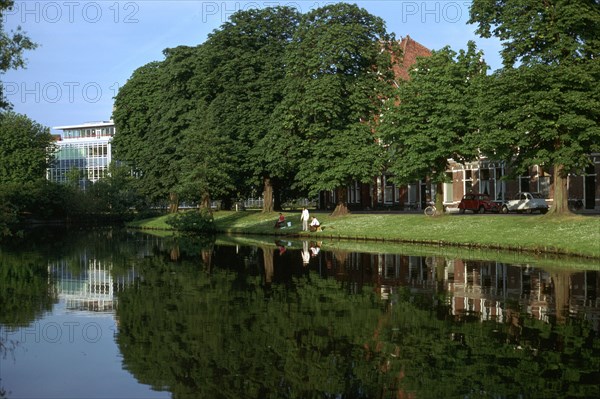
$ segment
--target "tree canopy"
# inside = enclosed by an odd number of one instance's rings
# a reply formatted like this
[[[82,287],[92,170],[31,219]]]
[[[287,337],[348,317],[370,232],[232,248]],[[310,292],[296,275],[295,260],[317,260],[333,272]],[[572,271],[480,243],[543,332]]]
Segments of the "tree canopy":
[[[273,199],[271,195],[275,189],[275,207],[278,207],[281,182],[289,177],[292,168],[289,162],[282,162],[267,136],[274,113],[283,96],[283,87],[286,70],[284,55],[298,24],[300,14],[290,7],[274,7],[257,10],[250,10],[237,12],[219,29],[214,31],[203,45],[207,67],[204,86],[209,88],[207,108],[203,113],[209,124],[204,127],[207,133],[216,137],[228,137],[230,140],[226,150],[235,167],[230,175],[235,182],[239,193],[248,193],[255,187],[264,186],[264,211],[273,210]],[[200,75],[197,81],[204,79]]]
[[[194,66],[198,49],[182,46],[177,48],[164,50],[165,60],[161,62],[152,62],[138,69],[121,89],[116,98],[113,116],[118,132],[113,141],[116,157],[132,167],[137,177],[142,193],[155,200],[168,198],[172,210],[176,209],[179,201],[178,191],[181,174],[181,153],[178,149],[183,141],[184,133],[190,126],[191,113],[193,109],[193,99],[188,89],[188,82],[194,75]]]
[[[177,193],[189,196],[191,186],[204,191],[199,197],[217,195],[225,199],[248,193],[255,184],[262,182],[265,194],[265,210],[271,210],[270,190],[281,191],[286,186],[315,196],[319,190],[339,188],[354,180],[367,181],[381,170],[380,149],[373,136],[375,117],[391,87],[392,77],[390,50],[393,46],[393,37],[387,34],[382,20],[353,5],[341,4],[321,8],[302,16],[291,8],[281,7],[237,12],[202,45],[165,50],[165,60],[140,67],[118,93],[113,116],[119,133],[114,140],[116,157],[132,165],[149,195],[160,196]]]
[[[44,179],[46,174],[46,170],[52,160],[54,148],[52,136],[48,128],[33,121],[25,116],[11,111],[0,114],[0,183],[24,183]]]
[[[496,36],[504,42],[502,52],[504,67],[493,75],[482,85],[480,106],[478,110],[485,152],[489,156],[505,160],[518,172],[536,164],[554,168],[554,202],[550,212],[568,212],[567,177],[569,173],[582,171],[590,162],[589,155],[600,148],[599,78],[600,30],[600,6],[597,0],[549,0],[544,2],[475,0],[472,5],[470,23],[478,24],[477,32],[484,37]]]
[[[19,26],[15,31],[6,32],[4,29],[4,19],[3,14],[14,6],[14,0],[0,0],[0,75],[11,69],[23,68],[26,62],[23,56],[23,51],[35,49],[37,46]],[[0,111],[4,109],[10,108],[10,104],[5,99],[2,91],[3,87],[0,83]]]
[[[266,212],[278,207],[283,192],[312,197],[323,191],[336,190],[338,205],[334,214],[346,212],[346,187],[356,181],[368,183],[387,168],[400,185],[425,178],[442,186],[450,157],[458,161],[477,159],[482,155],[509,164],[517,173],[534,164],[555,167],[558,200],[555,204],[566,203],[566,174],[580,171],[589,164],[589,153],[598,150],[598,68],[600,11],[596,0],[550,0],[545,2],[474,0],[469,22],[477,25],[478,34],[502,39],[504,68],[485,78],[487,67],[473,42],[458,52],[446,47],[417,62],[409,81],[394,89],[393,61],[401,57],[383,21],[355,5],[341,3],[324,6],[302,15],[287,6],[236,12],[200,46],[165,49],[165,59],[139,68],[116,96],[114,117],[119,133],[114,140],[115,154],[136,171],[142,191],[155,200],[169,196],[173,204],[184,198],[206,204],[210,198],[229,200],[247,197],[253,190],[264,193]]]
[[[534,63],[553,64],[561,64],[574,62],[578,60],[589,60],[598,57],[600,45],[600,5],[598,0],[548,0],[544,1],[514,0],[508,2],[504,0],[474,0],[471,6],[469,23],[477,25],[476,33],[485,38],[496,37],[502,41],[503,49],[501,53],[505,67],[511,67],[517,64],[530,65]]]
[[[410,80],[402,82],[398,90],[398,103],[384,113],[381,132],[381,137],[387,148],[389,162],[387,170],[393,174],[392,180],[404,185],[428,176],[431,181],[438,184],[438,209],[442,209],[441,184],[445,181],[449,158],[460,160],[471,157],[475,152],[465,141],[465,137],[476,131],[478,127],[472,116],[472,110],[476,101],[473,83],[486,74],[487,67],[482,58],[482,53],[477,50],[474,42],[469,42],[467,50],[461,50],[458,54],[448,47],[432,52],[431,57],[419,58],[410,73]]]
[[[346,186],[356,180],[364,182],[369,181],[382,171],[381,148],[375,138],[376,119],[381,109],[384,99],[390,95],[393,77],[391,55],[394,48],[394,35],[387,34],[383,20],[354,5],[340,3],[320,8],[304,15],[286,54],[286,79],[285,96],[277,111],[277,120],[273,126],[274,142],[288,143],[289,154],[298,160],[295,183],[314,196],[320,191],[338,189],[338,207],[334,213],[346,211]]]

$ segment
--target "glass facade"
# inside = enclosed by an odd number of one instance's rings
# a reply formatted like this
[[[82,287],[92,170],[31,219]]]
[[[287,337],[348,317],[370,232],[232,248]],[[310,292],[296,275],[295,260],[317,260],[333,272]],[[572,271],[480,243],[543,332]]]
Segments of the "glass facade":
[[[96,125],[85,125],[57,128],[63,130],[62,139],[56,142],[57,148],[53,165],[48,169],[47,178],[55,182],[64,183],[68,181],[69,172],[74,169],[81,171],[79,181],[80,186],[85,189],[87,183],[97,181],[107,175],[109,165],[111,161],[111,140],[115,132],[114,124],[110,123],[104,123]]]

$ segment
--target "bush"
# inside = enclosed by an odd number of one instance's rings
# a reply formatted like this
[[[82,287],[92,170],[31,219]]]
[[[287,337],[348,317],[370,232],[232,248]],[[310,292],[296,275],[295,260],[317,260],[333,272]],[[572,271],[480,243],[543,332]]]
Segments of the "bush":
[[[214,219],[211,211],[206,209],[199,210],[193,210],[180,213],[170,217],[165,222],[178,231],[197,233],[214,233],[216,229],[215,228]]]

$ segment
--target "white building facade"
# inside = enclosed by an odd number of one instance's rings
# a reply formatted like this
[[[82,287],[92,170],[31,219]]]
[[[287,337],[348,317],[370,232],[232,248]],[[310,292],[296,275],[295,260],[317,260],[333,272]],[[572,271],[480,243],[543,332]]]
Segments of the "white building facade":
[[[54,163],[47,171],[48,180],[61,183],[67,182],[70,170],[76,169],[80,171],[79,185],[84,189],[88,183],[93,183],[106,176],[112,159],[111,141],[115,133],[114,121],[103,121],[101,122],[93,122],[76,125],[55,127],[54,129],[63,131],[56,141],[57,150]]]

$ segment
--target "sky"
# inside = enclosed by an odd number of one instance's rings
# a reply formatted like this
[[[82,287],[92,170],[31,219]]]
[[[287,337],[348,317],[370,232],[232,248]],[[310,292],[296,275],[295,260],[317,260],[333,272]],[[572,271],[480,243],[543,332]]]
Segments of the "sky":
[[[235,11],[274,6],[289,6],[305,13],[335,1],[206,1],[148,0],[126,1],[105,0],[87,1],[66,0],[50,1],[15,0],[13,9],[2,15],[5,30],[10,31],[20,26],[39,47],[34,50],[25,52],[26,68],[8,71],[0,76],[5,96],[12,105],[15,112],[23,114],[49,128],[111,119],[114,97],[136,69],[150,62],[163,60],[163,50],[181,45],[195,46],[204,42],[208,34],[222,25]],[[468,25],[470,1],[436,0],[389,0],[385,1],[359,1],[355,3],[385,21],[388,32],[394,33],[397,38],[409,36],[426,47],[435,50],[448,46],[455,50],[466,49],[468,40],[474,40],[485,55],[485,59],[492,71],[501,67],[500,44],[497,39],[481,39],[475,33],[475,25]]]

